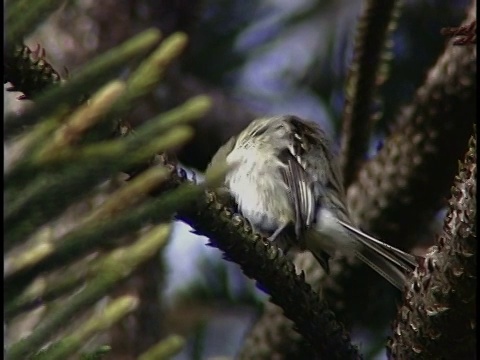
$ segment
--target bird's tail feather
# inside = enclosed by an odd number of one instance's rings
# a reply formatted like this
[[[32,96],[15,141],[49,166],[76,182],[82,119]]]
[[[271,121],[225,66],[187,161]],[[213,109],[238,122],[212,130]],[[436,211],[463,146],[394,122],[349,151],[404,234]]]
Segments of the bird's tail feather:
[[[417,258],[413,255],[404,252],[394,247],[384,243],[366,234],[352,226],[344,222],[339,220],[339,223],[359,241],[364,246],[358,251],[356,251],[356,256],[362,261],[399,289],[402,290],[405,284],[406,274],[411,272],[418,264]]]
[[[357,258],[359,259],[379,274],[393,285],[401,291],[405,285],[406,278],[406,274],[392,263],[390,260],[384,257],[378,253],[374,251],[369,248],[364,248],[363,250],[356,253]]]
[[[366,246],[372,249],[373,251],[381,253],[395,263],[400,267],[408,271],[413,270],[418,264],[418,257],[414,256],[392,246],[382,242],[379,240],[365,233],[349,224],[339,220],[338,221],[341,225],[351,233],[362,243]]]
[[[351,252],[359,259],[378,273],[398,289],[402,290],[405,284],[406,275],[414,270],[419,263],[419,257],[406,253],[394,247],[384,243],[366,234],[349,224],[336,218],[338,226],[330,225],[330,229],[319,232],[315,229],[305,233],[305,246],[312,252],[319,263],[323,266],[326,260],[325,252],[332,256],[339,250]],[[328,235],[335,232],[337,236],[333,235]]]

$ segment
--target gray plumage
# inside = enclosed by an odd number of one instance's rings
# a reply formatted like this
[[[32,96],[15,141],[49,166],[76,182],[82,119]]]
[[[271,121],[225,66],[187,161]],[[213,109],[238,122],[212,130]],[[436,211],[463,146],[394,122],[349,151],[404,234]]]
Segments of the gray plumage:
[[[294,244],[303,250],[307,249],[311,251],[328,273],[328,259],[338,253],[355,256],[368,265],[396,287],[402,289],[405,282],[405,273],[412,271],[417,264],[415,257],[380,241],[362,232],[352,223],[345,201],[345,193],[336,158],[332,154],[330,145],[323,131],[314,123],[308,122],[294,116],[280,116],[255,120],[236,137],[231,138],[213,157],[210,166],[220,162],[235,163],[235,167],[226,175],[223,190],[228,192],[235,200],[239,210],[250,222],[256,231],[271,234],[270,239],[275,240],[289,228],[293,229]]]

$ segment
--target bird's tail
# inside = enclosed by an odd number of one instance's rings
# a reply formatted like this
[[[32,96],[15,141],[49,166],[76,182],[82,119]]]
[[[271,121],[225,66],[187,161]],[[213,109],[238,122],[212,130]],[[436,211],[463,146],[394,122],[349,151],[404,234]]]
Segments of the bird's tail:
[[[358,258],[378,273],[398,289],[402,290],[405,284],[406,275],[414,270],[418,263],[418,257],[404,252],[394,247],[384,243],[366,234],[345,222],[338,220],[339,224],[344,228],[363,245],[355,254]]]

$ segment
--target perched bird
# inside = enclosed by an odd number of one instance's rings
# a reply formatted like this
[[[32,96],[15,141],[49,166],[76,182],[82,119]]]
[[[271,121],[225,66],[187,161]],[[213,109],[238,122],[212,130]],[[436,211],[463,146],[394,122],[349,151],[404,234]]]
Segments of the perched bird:
[[[288,115],[254,120],[237,136],[232,138],[218,150],[212,159],[207,172],[213,166],[222,163],[235,164],[225,177],[224,184],[218,191],[228,193],[235,201],[239,212],[248,219],[255,231],[270,235],[270,241],[289,233],[294,236],[287,236],[300,250],[310,250],[328,274],[328,259],[338,254],[354,255],[377,272],[397,288],[402,289],[405,283],[405,273],[413,270],[417,264],[415,257],[380,241],[358,229],[352,221],[346,205],[343,182],[336,159],[331,151],[330,145],[323,131],[314,123],[303,120],[295,116]]]

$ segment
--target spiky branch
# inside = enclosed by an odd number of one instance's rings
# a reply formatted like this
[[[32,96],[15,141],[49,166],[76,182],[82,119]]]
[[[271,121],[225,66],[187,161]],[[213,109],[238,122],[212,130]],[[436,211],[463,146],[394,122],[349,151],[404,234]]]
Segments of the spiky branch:
[[[443,232],[436,242],[436,246],[432,248],[426,257],[424,268],[416,270],[407,285],[408,289],[404,296],[404,300],[393,326],[393,336],[389,344],[392,359],[436,359],[446,357],[460,359],[475,359],[476,349],[476,299],[477,277],[476,200],[477,162],[476,133],[470,139],[469,148],[456,176],[449,203],[450,209],[445,218]]]
[[[344,184],[346,188],[354,181],[359,169],[366,160],[370,137],[376,117],[379,117],[372,110],[376,97],[378,87],[386,80],[382,69],[386,62],[387,40],[395,27],[399,11],[398,8],[401,1],[393,0],[370,0],[364,2],[364,9],[358,23],[355,41],[354,56],[350,69],[345,91],[346,97],[342,125],[342,144],[340,162],[342,172],[344,176]]]

